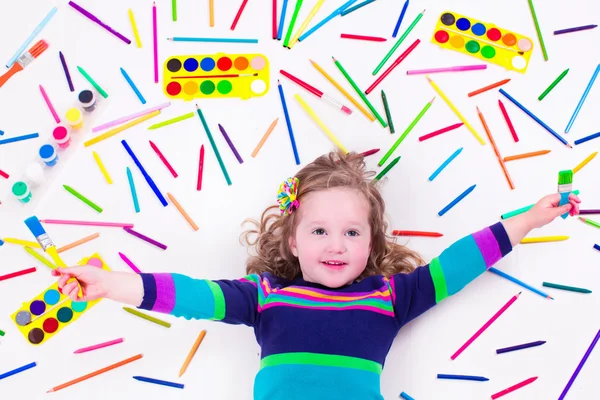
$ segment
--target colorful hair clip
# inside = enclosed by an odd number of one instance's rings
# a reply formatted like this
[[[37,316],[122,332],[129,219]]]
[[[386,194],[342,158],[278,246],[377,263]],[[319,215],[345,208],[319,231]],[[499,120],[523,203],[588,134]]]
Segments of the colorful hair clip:
[[[299,207],[299,203],[297,199],[297,192],[298,188],[299,180],[298,178],[289,178],[281,184],[278,193],[277,199],[279,206],[282,215],[286,216],[290,215],[293,211]]]

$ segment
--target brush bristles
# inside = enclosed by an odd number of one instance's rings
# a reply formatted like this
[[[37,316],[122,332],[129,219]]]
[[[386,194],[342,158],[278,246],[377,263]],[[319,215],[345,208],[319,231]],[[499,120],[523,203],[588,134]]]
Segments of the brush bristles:
[[[39,40],[29,51],[29,53],[35,58],[36,58],[41,54],[48,48],[48,43],[43,40]]]
[[[573,172],[574,171],[570,170],[559,171],[558,184],[560,185],[567,184],[571,184],[573,181]]]

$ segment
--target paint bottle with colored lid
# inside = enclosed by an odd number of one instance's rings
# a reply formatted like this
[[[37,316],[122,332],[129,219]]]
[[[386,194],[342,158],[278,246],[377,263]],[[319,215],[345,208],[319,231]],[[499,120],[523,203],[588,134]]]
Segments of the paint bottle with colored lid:
[[[17,181],[12,187],[12,192],[15,197],[22,203],[29,203],[32,197],[32,194],[28,186],[25,182],[21,181]]]
[[[39,186],[45,182],[44,171],[40,163],[36,162],[32,162],[25,168],[25,175],[26,179],[31,185],[31,187]]]
[[[90,90],[87,89],[80,92],[78,98],[80,103],[84,109],[85,111],[90,113],[94,111],[96,107],[96,97],[94,93]]]
[[[42,146],[41,146],[39,150],[39,155],[42,160],[47,166],[52,167],[56,165],[58,161],[58,155],[54,147],[50,144],[46,144]]]
[[[83,117],[82,113],[79,109],[74,107],[74,108],[69,109],[66,114],[66,119],[69,125],[75,130],[82,128],[83,124]]]
[[[53,129],[53,137],[55,142],[61,149],[65,149],[69,147],[71,140],[69,129],[63,125],[59,125]]]

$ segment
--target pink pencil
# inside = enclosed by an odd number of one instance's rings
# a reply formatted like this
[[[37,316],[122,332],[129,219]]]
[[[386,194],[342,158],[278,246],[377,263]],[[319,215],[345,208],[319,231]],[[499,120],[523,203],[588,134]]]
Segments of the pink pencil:
[[[52,104],[45,90],[41,84],[40,83],[39,88],[44,99],[56,123],[60,123],[61,121]]]
[[[248,1],[249,0],[243,0],[241,5],[235,17],[230,29],[233,31],[235,28]]]
[[[513,125],[504,105],[501,100],[497,100],[502,113],[511,133],[513,138],[515,142],[519,142],[519,139]]]
[[[464,344],[451,356],[451,360],[454,360],[470,345],[496,320],[517,300],[521,293],[521,292],[512,297],[493,317],[489,320]]]
[[[122,260],[136,273],[141,273],[141,270],[135,266],[131,260],[121,252],[118,252],[119,255]]]
[[[461,122],[435,131],[426,135],[419,137],[419,141],[423,141],[431,138],[441,134],[458,128],[462,126],[464,124]]]
[[[372,41],[375,42],[382,42],[387,41],[387,39],[382,37],[368,36],[361,35],[349,34],[342,33],[340,36],[342,38],[358,40]]]
[[[154,64],[154,83],[158,83],[159,78],[158,77],[158,59],[157,36],[157,15],[156,4],[154,1],[153,6],[152,14],[153,18],[153,42]]]
[[[200,151],[199,162],[197,180],[197,191],[200,191],[202,187],[203,170],[204,160],[204,145],[201,145]]]
[[[407,75],[426,74],[432,73],[449,72],[472,71],[473,70],[482,70],[487,68],[487,65],[483,64],[478,65],[474,65],[458,66],[452,67],[434,68],[430,69],[412,70],[408,70],[406,73]]]
[[[74,225],[89,226],[111,227],[132,228],[135,224],[127,223],[103,222],[93,221],[87,221],[65,220],[47,219],[43,219],[39,222],[50,224]]]
[[[119,338],[114,340],[94,345],[76,350],[72,353],[77,354],[85,353],[87,352],[103,348],[117,344],[121,343],[125,340],[123,338]]]
[[[536,379],[537,381],[538,377],[533,377],[526,380],[516,384],[508,388],[496,393],[491,396],[491,399],[495,400],[496,399],[510,393],[527,385],[533,383]]]
[[[166,158],[164,156],[157,146],[151,141],[149,141],[150,145],[155,152],[163,163],[175,178],[179,177],[178,176],[178,175]]]
[[[119,125],[134,119],[151,113],[155,111],[163,109],[171,105],[170,101],[157,106],[146,109],[137,113],[126,116],[106,123],[92,128],[92,132],[96,132],[113,127],[114,126]]]

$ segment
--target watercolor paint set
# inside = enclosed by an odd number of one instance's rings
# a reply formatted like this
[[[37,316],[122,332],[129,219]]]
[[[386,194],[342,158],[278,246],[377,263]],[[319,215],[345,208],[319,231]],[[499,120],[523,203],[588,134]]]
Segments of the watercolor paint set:
[[[435,27],[431,41],[443,48],[459,52],[503,67],[509,70],[513,70],[522,73],[526,72],[534,47],[532,39],[528,37],[497,26],[493,24],[481,21],[452,12],[446,11],[441,14]]]
[[[83,314],[101,301],[101,299],[90,301],[75,302],[60,292],[57,281],[30,300],[22,304],[20,308],[11,315],[11,319],[16,325],[27,341],[33,345],[39,345],[44,343],[81,317]],[[79,265],[85,265],[87,264],[110,271],[100,256],[97,253],[80,261]]]
[[[262,96],[268,92],[270,79],[269,74],[269,62],[265,55],[259,54],[231,54],[219,53],[210,55],[187,55],[170,57],[164,64],[164,75],[163,89],[166,96],[172,99],[181,99],[188,101],[197,98],[237,98],[246,99]]]

